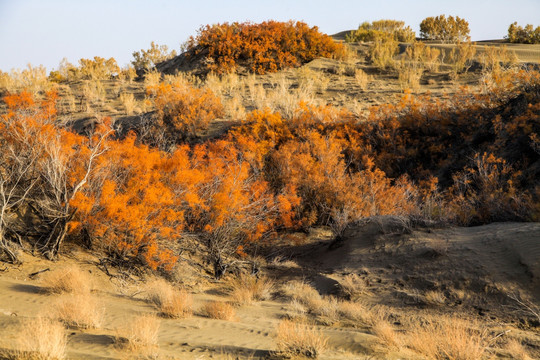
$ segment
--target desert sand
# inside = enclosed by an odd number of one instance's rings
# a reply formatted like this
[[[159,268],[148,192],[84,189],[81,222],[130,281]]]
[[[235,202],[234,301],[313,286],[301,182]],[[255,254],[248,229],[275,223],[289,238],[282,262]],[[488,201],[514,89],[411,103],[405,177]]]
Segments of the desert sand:
[[[287,250],[288,258],[299,264],[279,266],[270,263],[261,270],[281,284],[291,280],[302,280],[313,283],[321,294],[336,294],[344,274],[357,274],[366,281],[366,292],[361,301],[373,304],[384,304],[401,316],[414,315],[418,310],[439,313],[476,313],[476,317],[492,326],[508,329],[532,350],[533,356],[540,357],[540,339],[539,324],[523,326],[527,315],[512,307],[512,301],[502,293],[519,288],[521,292],[538,303],[540,298],[540,223],[496,223],[479,227],[441,229],[423,228],[412,230],[409,225],[397,218],[372,218],[350,227],[339,243],[334,243],[327,237],[324,229],[313,232],[305,244]],[[55,263],[26,255],[22,266],[2,266],[0,274],[0,346],[7,358],[16,347],[16,341],[22,320],[50,315],[52,305],[58,296],[45,291],[41,279],[47,272],[29,278],[32,273],[46,269],[54,270],[76,262],[91,277],[96,295],[105,312],[104,323],[99,328],[87,330],[67,329],[68,339],[67,358],[72,359],[127,359],[135,356],[118,346],[116,338],[128,319],[137,314],[156,314],[156,309],[144,300],[144,280],[133,277],[132,281],[109,278],[97,264],[98,259],[75,249]],[[188,318],[178,320],[162,318],[159,333],[159,357],[167,359],[263,359],[270,358],[276,348],[274,336],[277,324],[287,314],[288,302],[276,290],[271,299],[237,308],[237,318],[233,321],[215,320],[203,316],[198,309],[208,300],[229,300],[224,287],[225,280],[218,282],[203,274],[189,289],[194,297],[194,315]],[[400,354],[380,350],[372,330],[363,326],[349,327],[316,325],[329,340],[329,348],[320,359],[368,359],[399,358]],[[463,290],[475,300],[458,303],[448,296],[445,306],[431,306],[424,296],[428,290],[445,291]]]

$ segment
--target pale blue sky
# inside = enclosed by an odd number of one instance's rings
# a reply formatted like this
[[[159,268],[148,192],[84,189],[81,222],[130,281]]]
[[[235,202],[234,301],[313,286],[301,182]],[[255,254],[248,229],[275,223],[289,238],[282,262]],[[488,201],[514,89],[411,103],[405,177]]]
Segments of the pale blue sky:
[[[301,20],[330,34],[355,28],[363,21],[371,21],[384,18],[402,20],[418,32],[419,23],[424,17],[443,14],[460,16],[469,21],[472,40],[503,38],[510,23],[517,21],[521,24],[531,23],[536,26],[540,25],[540,0],[339,0],[274,0],[268,1],[246,0],[231,0],[227,1],[207,0],[172,1],[158,0],[0,0],[0,69],[23,68],[28,63],[45,65],[49,70],[57,66],[63,56],[75,64],[79,59],[97,56],[116,58],[120,66],[131,62],[133,51],[148,47],[152,40],[178,50],[181,44],[202,25],[230,21],[297,20]]]

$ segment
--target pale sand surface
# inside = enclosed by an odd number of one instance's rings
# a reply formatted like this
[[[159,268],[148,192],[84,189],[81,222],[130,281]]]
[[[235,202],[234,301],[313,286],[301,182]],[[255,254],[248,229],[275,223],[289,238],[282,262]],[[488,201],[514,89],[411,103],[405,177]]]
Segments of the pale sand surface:
[[[337,278],[348,272],[361,273],[365,268],[373,282],[372,291],[379,297],[388,295],[388,303],[395,301],[396,289],[393,280],[398,279],[406,283],[406,287],[422,288],[420,280],[448,283],[463,281],[474,283],[479,279],[507,287],[517,287],[532,294],[536,301],[540,301],[540,223],[498,223],[478,227],[418,230],[408,233],[398,221],[380,217],[350,228],[341,246],[329,251],[327,243],[317,245],[306,258],[299,260],[300,264],[310,264],[303,273],[307,279]],[[159,355],[165,359],[190,359],[267,358],[276,347],[274,338],[276,326],[286,312],[287,303],[278,297],[251,305],[237,308],[237,321],[213,320],[200,315],[198,310],[208,300],[228,300],[227,296],[220,292],[218,285],[208,285],[206,291],[199,290],[194,293],[194,315],[187,319],[174,320],[162,318],[159,334]],[[131,317],[137,314],[156,314],[156,309],[143,300],[144,294],[134,292],[132,288],[123,291],[92,263],[92,256],[80,255],[85,258],[80,268],[90,272],[95,285],[94,293],[105,308],[105,322],[99,329],[86,330],[66,329],[69,336],[68,359],[127,359],[131,356],[115,344],[115,336]],[[64,258],[55,263],[25,255],[25,264],[19,267],[7,267],[0,275],[0,349],[13,349],[21,320],[50,313],[51,306],[58,296],[45,293],[38,279],[29,279],[29,274],[47,268],[54,268],[79,261],[76,254],[69,258]],[[318,326],[329,339],[329,349],[320,359],[336,359],[393,358],[393,354],[377,355],[376,337],[364,328],[346,328]],[[540,335],[533,332],[530,338],[540,340]],[[494,311],[495,316],[505,316]]]

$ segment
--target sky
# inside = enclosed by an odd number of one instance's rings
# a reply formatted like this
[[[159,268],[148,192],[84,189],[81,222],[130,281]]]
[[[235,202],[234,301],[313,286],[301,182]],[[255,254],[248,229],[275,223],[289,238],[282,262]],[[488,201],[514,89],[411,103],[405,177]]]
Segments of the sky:
[[[357,28],[361,22],[383,19],[394,19],[403,21],[419,34],[419,23],[426,17],[444,14],[462,17],[469,22],[472,40],[500,39],[505,36],[509,25],[515,21],[523,25],[527,24],[540,25],[540,0],[323,0],[187,0],[0,0],[0,70],[7,71],[14,68],[25,68],[26,64],[43,65],[49,70],[55,69],[64,57],[74,64],[81,58],[114,57],[121,67],[130,63],[134,51],[149,48],[151,40],[179,51],[181,45],[203,25],[234,21],[299,20],[318,27],[323,32],[330,34]]]

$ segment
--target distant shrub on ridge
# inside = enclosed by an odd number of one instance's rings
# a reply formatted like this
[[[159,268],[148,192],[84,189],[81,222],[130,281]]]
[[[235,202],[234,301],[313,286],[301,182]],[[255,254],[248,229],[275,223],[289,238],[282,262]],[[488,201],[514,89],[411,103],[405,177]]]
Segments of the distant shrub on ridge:
[[[233,71],[239,66],[246,66],[249,71],[260,74],[277,71],[284,68],[295,67],[319,57],[341,56],[344,51],[343,45],[337,43],[329,36],[320,32],[317,27],[309,27],[306,23],[292,21],[286,22],[266,21],[259,24],[254,24],[249,22],[239,23],[227,23],[204,26],[200,28],[196,37],[192,37],[188,40],[187,49],[196,53],[206,53],[206,65],[208,70],[218,73],[225,73]]]

